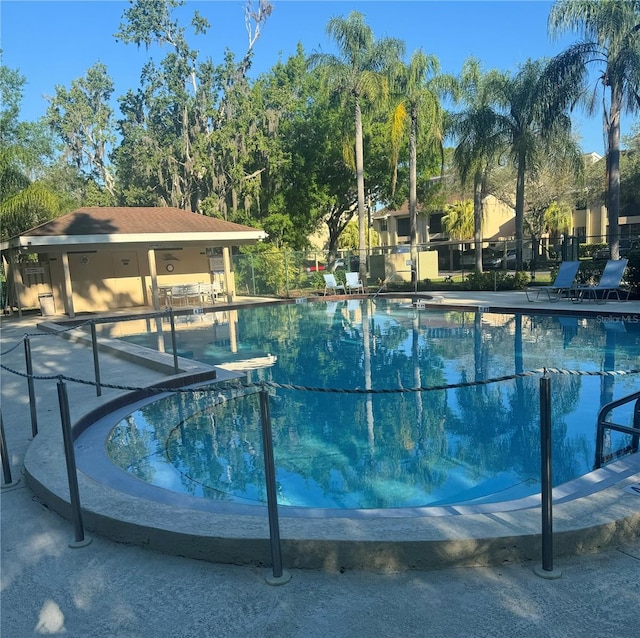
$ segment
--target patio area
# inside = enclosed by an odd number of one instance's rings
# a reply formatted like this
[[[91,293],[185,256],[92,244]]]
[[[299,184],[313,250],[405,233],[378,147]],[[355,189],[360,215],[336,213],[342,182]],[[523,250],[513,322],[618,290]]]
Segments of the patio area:
[[[560,579],[548,582],[534,575],[531,566],[539,561],[539,546],[527,558],[514,559],[512,540],[523,531],[534,536],[539,528],[539,510],[491,512],[380,521],[364,519],[284,520],[281,531],[286,544],[284,567],[294,576],[286,587],[270,588],[265,583],[264,556],[268,557],[268,527],[265,515],[237,517],[231,514],[167,509],[105,489],[94,481],[80,475],[80,487],[88,528],[106,523],[116,535],[90,532],[91,545],[71,550],[72,525],[52,509],[66,510],[67,493],[55,381],[37,381],[39,434],[30,441],[24,380],[2,369],[3,419],[17,485],[2,490],[3,597],[2,634],[62,633],[72,636],[116,636],[201,635],[242,636],[260,629],[261,635],[324,636],[392,635],[402,626],[404,633],[429,625],[434,635],[478,635],[513,636],[515,629],[528,636],[613,634],[634,622],[639,599],[634,576],[640,563],[640,497],[628,489],[640,482],[640,467],[610,468],[601,490],[567,499],[554,509]],[[569,301],[529,303],[524,293],[455,293],[442,291],[424,302],[451,307],[575,312],[576,306]],[[48,336],[33,339],[34,355],[47,361],[47,371],[92,379],[93,366],[89,347],[71,340]],[[125,380],[140,385],[162,382],[167,375],[105,351],[104,382],[118,384]],[[113,389],[98,398],[91,386],[77,386],[70,397],[72,422],[124,393]],[[43,317],[4,318],[1,333],[3,353],[26,332],[36,332]],[[640,317],[640,302],[582,303],[579,311]],[[390,548],[395,544],[422,560],[422,568],[438,571],[405,571]],[[476,552],[499,559],[471,569],[453,568],[473,544]],[[140,547],[118,542],[117,519],[135,532]],[[29,482],[42,481],[51,494],[34,495],[21,472],[22,464]],[[296,556],[322,562],[322,570],[306,569]],[[3,356],[3,364],[12,367],[24,355],[19,351]],[[243,613],[234,613],[240,599],[254,601]],[[172,555],[188,550],[191,556],[215,561],[205,562]],[[244,566],[218,564],[245,562],[248,554],[257,558]],[[579,541],[580,553],[564,551]],[[415,554],[416,543],[421,543],[426,553]],[[375,611],[383,603],[387,611],[383,616]],[[359,566],[371,571],[341,571]]]

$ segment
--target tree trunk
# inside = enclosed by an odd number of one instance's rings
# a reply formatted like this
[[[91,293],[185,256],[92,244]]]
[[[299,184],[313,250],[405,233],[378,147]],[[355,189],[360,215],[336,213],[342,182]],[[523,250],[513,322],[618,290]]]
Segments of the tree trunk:
[[[362,119],[359,96],[355,96],[355,146],[356,171],[357,183],[358,215],[359,247],[359,270],[360,280],[366,285],[367,264],[366,237],[366,228],[364,174],[363,133],[362,124]]]
[[[619,243],[620,239],[619,218],[620,190],[620,172],[619,168],[620,158],[620,131],[621,91],[618,83],[614,82],[611,87],[611,99],[608,134],[608,154],[607,161],[608,165],[607,202],[609,229],[610,255],[611,259],[619,259]]]
[[[475,254],[475,269],[479,272],[483,272],[482,255],[482,243],[483,238],[482,233],[483,203],[483,179],[480,169],[475,173],[474,184],[474,232]]]
[[[417,240],[417,150],[417,106],[412,104],[411,111],[411,126],[409,140],[409,206],[410,228],[410,247],[411,269],[411,281],[413,286],[414,292],[417,292],[417,267],[418,263]]]
[[[525,175],[526,161],[522,154],[518,159],[516,193],[515,222],[516,254],[516,271],[522,270],[523,256],[523,248],[522,244],[523,240],[524,218]]]

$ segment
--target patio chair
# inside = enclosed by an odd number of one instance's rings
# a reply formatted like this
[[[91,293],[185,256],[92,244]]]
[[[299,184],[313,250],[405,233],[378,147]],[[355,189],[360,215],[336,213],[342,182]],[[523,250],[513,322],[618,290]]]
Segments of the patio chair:
[[[525,288],[525,292],[527,296],[528,301],[533,301],[539,299],[540,293],[544,291],[548,294],[549,301],[553,302],[558,300],[564,295],[569,296],[571,290],[574,286],[574,281],[578,271],[580,263],[579,261],[563,261],[560,265],[558,272],[553,283],[547,286],[529,287]],[[529,294],[535,291],[537,293],[535,299],[532,299]]]
[[[158,286],[157,290],[158,298],[158,302],[160,307],[168,307],[170,298],[170,289],[165,286]],[[153,300],[153,287],[149,285],[149,298]]]
[[[211,285],[211,297],[214,302],[217,300],[218,296],[223,294],[223,287],[221,281],[214,281]]]
[[[360,280],[359,273],[355,272],[345,272],[346,282],[346,292],[349,293],[355,290],[364,294],[364,288],[363,284]]]
[[[173,285],[171,289],[169,302],[172,307],[177,306],[187,305],[187,297],[185,287],[184,285]]]
[[[336,294],[340,289],[344,294],[346,291],[344,285],[338,284],[333,274],[328,274],[324,273],[323,275],[325,282],[325,287],[324,294],[327,295],[330,291]]]
[[[202,301],[205,302],[215,303],[218,297],[223,292],[221,283],[217,281],[207,284],[200,284],[200,293]]]
[[[202,302],[202,296],[200,286],[200,284],[186,284],[185,289],[186,301],[187,305],[200,305]]]
[[[617,260],[608,260],[598,283],[590,286],[577,286],[572,289],[571,293],[574,303],[581,303],[585,298],[601,303],[605,303],[614,293],[618,301],[624,301],[628,300],[630,294],[630,290],[621,287],[623,277],[628,263],[628,259],[621,259]],[[623,295],[624,299],[620,296]]]

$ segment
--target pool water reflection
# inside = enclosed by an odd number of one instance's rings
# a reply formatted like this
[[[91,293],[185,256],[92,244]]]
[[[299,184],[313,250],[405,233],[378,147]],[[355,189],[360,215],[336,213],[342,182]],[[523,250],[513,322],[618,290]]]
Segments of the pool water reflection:
[[[387,508],[503,501],[539,492],[539,378],[535,376],[464,388],[396,394],[357,394],[279,389],[272,391],[271,414],[280,504],[326,508]],[[178,332],[179,349],[202,361],[244,370],[252,383],[263,380],[316,388],[353,389],[418,388],[482,380],[547,367],[589,371],[632,369],[640,363],[640,324],[594,318],[504,314],[412,308],[410,302],[379,299],[278,305],[242,309],[210,318]],[[216,403],[218,391],[175,395],[145,406],[118,423],[109,436],[108,452],[113,462],[138,478],[163,488],[216,500],[246,503],[265,503],[258,395]],[[638,377],[552,375],[553,483],[561,484],[593,469],[596,415],[601,405],[637,390]],[[138,343],[157,344],[157,333],[126,337]],[[623,447],[628,440],[622,435],[612,435],[608,449]],[[631,424],[631,406],[616,414],[616,421]]]

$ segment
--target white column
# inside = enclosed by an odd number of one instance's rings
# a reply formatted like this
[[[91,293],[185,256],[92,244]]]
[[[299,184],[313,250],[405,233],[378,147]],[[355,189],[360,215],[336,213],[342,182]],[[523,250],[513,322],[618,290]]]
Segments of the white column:
[[[225,284],[225,288],[227,296],[227,300],[230,304],[233,301],[235,292],[231,269],[231,257],[230,248],[226,245],[223,249],[223,264]]]
[[[156,263],[155,253],[155,249],[149,248],[147,252],[150,276],[151,277],[152,299],[152,304],[155,310],[160,310],[158,287]]]
[[[18,311],[18,316],[22,318],[22,288],[23,290],[22,274],[20,269],[19,256],[18,251],[12,251],[11,254],[12,268],[11,268],[15,298]]]
[[[73,294],[72,287],[69,264],[68,254],[65,250],[61,255],[64,276],[63,293],[63,297],[66,311],[69,317],[71,318],[75,317],[75,314],[73,302]]]

